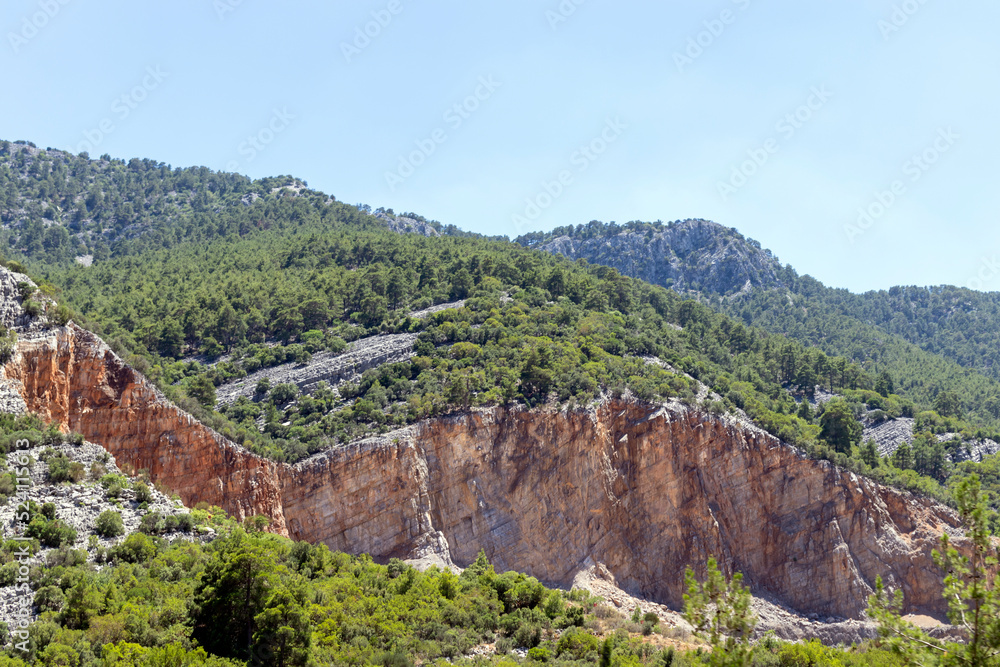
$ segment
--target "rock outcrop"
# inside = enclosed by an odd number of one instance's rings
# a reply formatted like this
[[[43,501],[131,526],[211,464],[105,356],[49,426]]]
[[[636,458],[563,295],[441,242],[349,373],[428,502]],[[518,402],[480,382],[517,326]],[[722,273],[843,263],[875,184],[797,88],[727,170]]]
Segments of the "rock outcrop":
[[[781,265],[769,251],[761,249],[758,243],[744,238],[734,230],[706,220],[685,220],[674,223],[658,232],[647,234],[624,230],[613,234],[584,237],[566,235],[548,239],[536,246],[541,250],[614,268],[623,274],[680,291],[699,290],[723,295],[755,288],[781,287],[780,275]]]
[[[578,570],[601,562],[627,592],[658,601],[679,605],[683,568],[715,554],[729,571],[741,570],[753,589],[804,613],[857,618],[877,576],[905,592],[907,611],[930,613],[941,611],[940,575],[930,555],[944,529],[956,533],[957,519],[951,511],[811,459],[748,423],[713,416],[679,405],[657,406],[626,400],[611,400],[590,411],[530,411],[496,408],[427,421],[385,437],[330,451],[290,467],[265,460],[228,441],[171,404],[94,335],[71,324],[20,344],[4,371],[7,384],[21,394],[27,407],[107,448],[115,457],[174,489],[188,506],[203,500],[223,507],[238,517],[260,513],[272,518],[275,531],[355,553],[368,552],[376,558],[430,556],[467,565],[482,547],[499,569],[517,568],[552,584],[569,584]]]
[[[19,342],[15,356],[4,368],[6,383],[20,392],[28,409],[105,447],[119,463],[126,462],[138,470],[147,469],[154,481],[160,481],[178,493],[188,507],[201,500],[218,505],[240,518],[257,513],[271,516],[277,531],[284,531],[277,464],[253,454],[222,437],[165,399],[149,382],[121,360],[95,335],[72,324],[50,330],[49,335]]]

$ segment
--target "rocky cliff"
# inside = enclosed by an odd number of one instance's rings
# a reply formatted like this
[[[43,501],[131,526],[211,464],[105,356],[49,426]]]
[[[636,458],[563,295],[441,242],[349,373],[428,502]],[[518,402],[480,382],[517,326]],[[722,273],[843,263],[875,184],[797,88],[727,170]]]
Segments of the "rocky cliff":
[[[499,569],[518,568],[551,583],[570,583],[577,570],[601,562],[630,593],[678,605],[684,565],[703,563],[710,553],[720,557],[726,569],[743,571],[751,587],[804,612],[857,618],[877,575],[905,592],[908,611],[940,612],[940,576],[929,555],[942,531],[957,527],[954,513],[810,459],[751,425],[678,406],[657,406],[625,400],[608,401],[592,411],[525,411],[497,408],[424,422],[386,438],[362,442],[287,467],[254,456],[194,420],[166,400],[92,334],[71,324],[19,342],[15,355],[3,369],[6,385],[21,395],[28,408],[86,436],[123,460],[176,490],[188,506],[202,500],[222,506],[238,517],[258,513],[270,516],[277,531],[347,551],[372,553],[376,558],[430,556],[466,565],[482,547]]]

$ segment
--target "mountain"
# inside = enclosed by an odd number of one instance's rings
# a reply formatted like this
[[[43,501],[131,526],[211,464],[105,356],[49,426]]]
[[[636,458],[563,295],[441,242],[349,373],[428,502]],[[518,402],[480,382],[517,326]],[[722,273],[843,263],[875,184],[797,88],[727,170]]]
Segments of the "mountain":
[[[809,283],[738,233],[704,221],[601,227],[514,242],[464,232],[413,214],[344,204],[292,177],[257,180],[140,160],[91,159],[19,144],[0,144],[5,252],[0,282],[0,431],[5,446],[78,432],[200,511],[233,516],[221,540],[190,551],[135,539],[124,562],[145,567],[136,598],[170,598],[183,651],[196,639],[218,659],[254,659],[247,647],[268,642],[272,625],[328,661],[396,663],[400,645],[423,660],[466,655],[495,637],[487,652],[531,645],[561,655],[567,635],[601,651],[648,650],[608,631],[584,593],[552,594],[538,582],[603,590],[620,604],[637,605],[635,635],[667,621],[660,604],[681,605],[685,567],[717,555],[725,572],[743,571],[767,623],[783,637],[852,641],[875,635],[861,617],[877,576],[905,593],[907,611],[939,614],[945,609],[930,549],[962,523],[945,503],[973,472],[982,473],[991,504],[1000,502],[996,454],[1000,425],[987,408],[997,380],[844,313],[816,318],[798,305]],[[46,574],[49,632],[88,632],[120,652],[169,645],[166,634],[130,635],[102,616],[121,612],[107,576],[81,572],[58,580]],[[591,250],[634,270],[662,256],[671,289],[624,275],[619,269],[534,248],[562,237],[566,252]],[[260,564],[266,575],[250,607],[218,595],[234,588],[233,563]],[[757,325],[787,308],[817,343],[809,345]],[[851,338],[872,348],[856,360],[827,353]],[[397,610],[388,629],[371,617],[382,604]],[[440,611],[415,619],[408,610],[417,600]],[[440,567],[422,576],[399,560]],[[343,601],[375,596],[381,602],[346,608]],[[879,442],[862,445],[863,426]],[[180,584],[165,595],[164,580]]]
[[[562,255],[574,260],[580,259],[612,267],[624,274],[683,292],[692,291],[723,295],[763,288],[781,287],[781,265],[770,251],[762,250],[759,243],[745,238],[735,229],[727,229],[706,220],[685,220],[668,223],[629,223],[620,227],[616,224],[604,225],[596,221],[574,228],[558,228],[547,234],[536,233],[518,237],[517,242],[523,245]]]
[[[728,568],[742,571],[753,590],[802,614],[818,614],[852,638],[874,636],[872,627],[845,620],[862,618],[876,575],[907,590],[907,612],[939,614],[945,610],[940,581],[923,576],[933,565],[929,552],[944,530],[959,525],[955,512],[809,458],[743,419],[724,417],[675,401],[653,403],[632,397],[606,398],[588,407],[524,409],[496,406],[422,420],[412,426],[320,453],[291,466],[257,457],[180,410],[93,334],[71,323],[61,327],[40,317],[13,327],[26,338],[18,341],[2,371],[1,384],[23,400],[23,410],[102,445],[125,467],[146,472],[154,482],[172,490],[189,506],[218,505],[238,520],[262,515],[275,533],[384,561],[399,558],[466,567],[474,564],[480,551],[501,570],[516,569],[568,589],[582,572],[598,564],[629,594],[677,608],[683,604],[685,565],[724,553]],[[0,285],[23,282],[22,278],[0,268]],[[14,296],[6,311],[16,315],[25,300]]]
[[[741,321],[819,348],[828,354],[846,356],[874,373],[885,370],[905,384],[916,400],[933,406],[939,394],[971,371],[975,374],[962,390],[961,410],[985,421],[1000,419],[1000,398],[995,381],[1000,379],[1000,292],[985,293],[952,286],[925,287],[905,286],[859,294],[833,288],[778,262],[771,252],[730,228],[703,220],[686,220],[668,224],[632,222],[622,226],[596,222],[518,237],[522,245],[615,268],[623,274],[637,277],[701,300]]]

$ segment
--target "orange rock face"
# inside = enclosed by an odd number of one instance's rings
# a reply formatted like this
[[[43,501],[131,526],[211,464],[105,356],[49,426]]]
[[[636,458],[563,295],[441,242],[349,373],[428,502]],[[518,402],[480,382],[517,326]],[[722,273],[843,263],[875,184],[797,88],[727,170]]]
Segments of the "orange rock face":
[[[369,441],[315,456],[294,466],[276,464],[245,452],[170,404],[92,334],[71,325],[44,338],[19,343],[17,355],[5,366],[6,377],[19,381],[28,407],[101,444],[116,456],[176,490],[188,505],[205,500],[237,515],[267,514],[278,532],[353,553],[367,552],[379,559],[433,555],[467,565],[482,547],[499,570],[518,568],[552,584],[568,584],[578,569],[602,562],[628,592],[678,606],[684,567],[715,555],[728,571],[741,571],[755,593],[767,593],[800,611],[858,618],[878,576],[904,592],[908,611],[928,613],[942,610],[940,574],[930,555],[943,531],[958,526],[953,512],[806,457],[755,427],[681,407],[670,408],[621,400],[608,402],[595,411],[555,412],[493,409],[427,421],[401,433],[396,440]]]
[[[6,377],[20,382],[28,409],[105,447],[119,461],[150,472],[151,477],[176,491],[188,506],[203,500],[221,507],[238,518],[261,513],[272,518],[276,531],[285,532],[278,482],[277,464],[252,454],[234,444],[171,404],[146,380],[118,358],[97,336],[72,324],[45,337],[19,342],[16,356],[5,366]]]

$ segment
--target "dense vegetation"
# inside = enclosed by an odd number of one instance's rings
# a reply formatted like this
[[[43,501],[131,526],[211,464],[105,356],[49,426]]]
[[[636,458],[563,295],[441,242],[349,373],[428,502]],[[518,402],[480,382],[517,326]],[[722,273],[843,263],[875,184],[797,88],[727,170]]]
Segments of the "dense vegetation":
[[[686,633],[637,608],[627,617],[582,591],[565,592],[546,588],[535,579],[515,572],[497,573],[482,555],[459,575],[435,568],[422,573],[396,559],[380,566],[364,555],[355,557],[259,531],[263,522],[251,520],[243,528],[226,519],[216,525],[222,535],[208,542],[163,539],[134,532],[108,552],[106,564],[98,570],[84,552],[52,551],[45,564],[31,566],[30,585],[41,616],[30,628],[25,652],[10,643],[0,658],[7,667],[29,664],[87,666],[192,665],[413,665],[421,662],[496,665],[517,665],[512,649],[528,650],[526,663],[565,665],[699,665],[711,655],[702,649],[677,651],[665,637],[688,638]],[[754,665],[897,665],[891,654],[872,645],[850,650],[824,648],[816,643],[797,645],[768,640],[757,650]],[[490,645],[481,659],[465,658],[476,646]],[[16,546],[8,541],[3,548],[10,552]]]
[[[963,404],[990,405],[995,383],[937,358],[915,360],[905,376],[881,372],[768,333],[666,289],[622,276],[612,269],[567,260],[505,242],[459,233],[433,238],[392,233],[365,208],[348,207],[289,178],[256,181],[200,170],[174,170],[146,161],[98,160],[0,143],[6,173],[8,240],[48,293],[58,297],[186,409],[236,441],[277,460],[294,461],[322,449],[426,417],[475,406],[556,403],[572,408],[609,393],[631,392],[643,399],[676,398],[715,411],[742,409],[763,428],[808,451],[888,482],[944,497],[942,487],[952,471],[935,440],[916,441],[910,455],[882,462],[858,441],[855,420],[876,409],[887,418],[917,415],[921,431],[960,432],[967,438],[992,436],[998,421]],[[300,396],[295,386],[259,384],[253,399],[216,407],[216,387],[265,367],[288,362],[303,363],[320,351],[342,352],[347,344],[377,333],[418,333],[413,359],[368,371],[356,382]],[[101,257],[88,268],[31,241],[28,225],[49,220],[74,231],[73,240]],[[802,401],[818,385],[845,395],[845,400],[815,411]],[[417,320],[409,312],[432,304],[460,300],[465,304]],[[136,228],[123,206],[126,199],[144,223]],[[96,190],[106,206],[85,204]],[[960,395],[958,408],[937,398]],[[109,248],[99,254],[94,229]],[[699,383],[709,386],[715,395],[699,394]]]
[[[1000,392],[994,379],[995,331],[983,333],[996,311],[960,290],[896,290],[867,299],[826,289],[786,268],[780,277],[793,294],[765,291],[724,299],[672,291],[623,276],[616,271],[432,224],[444,237],[393,234],[365,207],[350,207],[289,177],[255,181],[202,168],[176,169],[147,160],[97,160],[0,141],[0,243],[64,305],[48,314],[59,323],[70,315],[103,335],[175,400],[229,437],[276,460],[294,461],[319,450],[427,417],[476,406],[548,404],[573,409],[605,395],[629,392],[645,400],[679,399],[713,412],[742,410],[763,428],[816,455],[889,483],[945,498],[977,474],[992,505],[1000,502],[999,459],[953,465],[947,456],[969,440],[1000,436]],[[34,626],[29,655],[9,649],[5,662],[71,665],[401,664],[461,656],[476,645],[493,641],[501,655],[517,645],[532,649],[528,660],[558,664],[703,664],[708,654],[664,649],[657,620],[637,614],[626,620],[581,592],[561,593],[517,573],[497,574],[483,557],[459,576],[436,569],[423,574],[397,561],[384,565],[262,533],[259,519],[238,527],[209,507],[178,518],[147,515],[141,529],[110,551],[94,551],[101,570],[69,546],[75,538],[49,507],[27,504],[29,536],[57,554],[31,569],[31,586],[43,620]],[[412,359],[367,371],[358,381],[301,395],[293,385],[259,384],[254,399],[217,407],[215,389],[265,366],[301,362],[376,334],[418,334]],[[754,665],[898,665],[897,657],[876,647],[850,651],[766,641],[753,657]],[[886,460],[860,439],[860,424],[906,416],[916,419],[917,437]],[[0,451],[25,437],[33,444],[54,444],[65,437],[36,418],[0,415]],[[79,481],[83,469],[55,454],[48,460],[52,481]],[[202,543],[161,537],[194,529],[212,523],[222,537]],[[110,510],[99,517],[97,530],[107,538],[122,534],[121,516]],[[410,312],[453,300],[463,304],[420,319]],[[841,396],[816,408],[808,401],[817,386]],[[110,494],[131,482],[111,475],[99,479]],[[663,224],[629,223],[627,231],[654,235]],[[12,543],[6,543],[0,573],[12,577]],[[579,234],[617,234],[616,227],[591,224]],[[0,475],[0,496],[13,494],[13,477]],[[81,266],[75,256],[93,254],[94,266]],[[496,656],[485,662],[509,665],[510,658]],[[946,443],[933,436],[958,434]]]
[[[608,260],[617,261],[629,275],[656,275],[647,264],[657,261],[641,248],[657,235],[672,234],[688,288],[680,291],[744,322],[819,348],[829,355],[847,357],[875,374],[884,369],[897,379],[899,393],[927,405],[934,401],[939,392],[950,389],[960,394],[963,408],[982,423],[1000,419],[1000,297],[1000,292],[984,293],[957,287],[901,287],[858,294],[828,287],[780,262],[757,242],[741,235],[737,230],[701,221],[603,223],[595,220],[585,225],[560,227],[546,233],[537,232],[519,237],[516,242],[534,248],[563,235],[578,241],[627,239]],[[707,267],[729,262],[734,267],[724,292],[700,287]],[[578,248],[578,255],[600,264],[600,244]],[[748,278],[755,278],[753,291],[741,289]],[[677,289],[670,278],[663,285]]]

